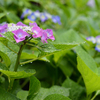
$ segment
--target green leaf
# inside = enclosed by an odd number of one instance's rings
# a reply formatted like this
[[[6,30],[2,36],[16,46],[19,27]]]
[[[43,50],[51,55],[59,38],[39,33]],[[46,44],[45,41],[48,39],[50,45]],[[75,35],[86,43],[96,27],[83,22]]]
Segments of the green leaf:
[[[9,41],[14,42],[15,42],[14,35],[12,32],[6,32],[5,34],[1,34],[9,40]]]
[[[0,51],[0,55],[4,61],[6,66],[9,67],[11,62],[8,56],[4,53]]]
[[[84,40],[79,36],[77,32],[73,30],[70,30],[64,33],[60,34],[59,33],[56,37],[56,40],[52,42],[48,42],[48,44],[46,44],[40,43],[43,45],[38,44],[36,47],[40,50],[41,50],[41,52],[38,56],[37,58],[27,61],[23,62],[20,63],[23,64],[28,63],[41,58],[44,57],[54,54],[59,52],[62,56],[62,53],[61,52],[65,51],[63,50],[68,50],[82,43],[84,43]]]
[[[22,52],[20,60],[21,59],[33,59],[37,57],[33,54],[30,54],[26,52]]]
[[[49,88],[41,88],[39,92],[34,99],[35,100],[45,100],[43,99],[50,95],[53,94],[57,94],[62,95],[66,97],[70,96],[69,95],[69,89],[63,87],[57,86],[52,86],[52,87],[48,89]]]
[[[41,40],[37,45],[36,47],[41,51],[48,53],[53,53],[51,52],[60,51],[54,47],[50,42],[46,43],[42,43]]]
[[[17,97],[21,99],[22,100],[27,100],[28,92],[28,91],[21,90],[21,92],[20,90],[17,94]]]
[[[6,16],[8,17],[6,18],[10,21],[8,22],[16,23],[20,21],[19,17],[17,17],[14,13],[10,12],[8,12]]]
[[[2,63],[0,63],[0,69],[4,70],[8,70],[8,67],[5,67],[7,66]]]
[[[79,2],[76,0],[75,1],[76,7],[80,8],[87,4],[88,0],[82,0]]]
[[[10,78],[18,79],[23,78],[29,77],[33,75],[34,73],[35,75],[35,70],[30,70],[30,72],[26,73],[28,72],[22,71],[16,72],[3,70],[0,70],[0,72],[1,72],[6,75]]]
[[[1,51],[6,54],[7,54],[7,55],[10,59],[11,63],[10,70],[11,70],[15,69],[13,68],[15,65],[16,60],[17,56],[17,53],[19,49],[19,47],[6,39],[7,38],[0,37],[0,51]]]
[[[62,71],[66,77],[66,79],[69,75],[70,77],[73,71],[74,71],[73,68],[74,67],[76,67],[76,54],[72,51],[68,50],[70,51],[65,51],[61,52],[62,54],[63,55],[60,54],[58,53],[54,55],[54,61],[58,60],[57,61],[56,63],[57,65]],[[58,56],[60,55],[60,57]],[[57,56],[57,54],[58,54],[58,55]],[[59,57],[59,60],[58,58]],[[66,61],[66,59],[67,59],[67,60]]]
[[[43,100],[72,100],[70,99],[69,98],[64,96],[60,94],[52,94],[48,96]]]
[[[84,88],[73,81],[71,79],[67,78],[62,85],[63,87],[70,88],[69,93],[70,91],[70,96],[69,97],[73,100],[80,100],[79,96],[80,98],[83,91],[85,91],[85,88]]]
[[[78,32],[72,29],[71,29],[67,31],[66,32],[57,34],[56,38],[54,42],[51,43],[54,44],[67,44],[65,43],[70,44],[78,44],[79,45],[81,43],[85,42],[80,36]]]
[[[6,15],[5,13],[0,13],[0,19]]]
[[[97,90],[100,90],[100,83],[99,85],[100,81],[100,74],[95,62],[91,56],[85,51],[80,47],[78,47],[77,46],[76,51],[78,55],[77,60],[78,64],[77,67],[82,76],[84,80],[85,85],[87,90],[87,93],[88,95],[93,92]]]
[[[14,95],[6,91],[0,87],[0,100],[21,100],[19,99]]]
[[[18,92],[22,90],[21,86],[20,85],[20,80],[14,80],[12,90],[11,88],[10,93],[15,94],[13,95],[17,95]],[[11,78],[10,81],[11,83]],[[10,88],[9,86],[8,89]]]
[[[41,86],[40,82],[36,77],[32,76],[30,78],[30,85],[29,90],[29,94],[27,98],[27,100],[33,100],[33,99],[37,94],[39,91]]]

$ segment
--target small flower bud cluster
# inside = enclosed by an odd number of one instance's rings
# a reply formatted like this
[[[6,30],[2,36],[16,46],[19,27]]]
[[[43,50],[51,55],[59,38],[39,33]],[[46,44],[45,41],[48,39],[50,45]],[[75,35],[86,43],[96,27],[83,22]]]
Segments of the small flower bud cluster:
[[[11,23],[9,24],[5,24],[0,26],[0,34],[1,32],[0,37],[3,37],[3,34],[6,34],[6,32],[12,32],[14,34],[14,38],[17,43],[18,43],[25,40],[26,38],[26,36],[30,38],[30,37],[35,38],[41,38],[41,40],[44,44],[46,41],[46,44],[48,39],[55,40],[55,38],[54,38],[52,29],[48,29],[44,30],[39,27],[35,22],[33,23],[29,23],[29,26],[22,23],[23,22],[19,22],[16,24]]]
[[[35,18],[40,18],[41,22],[45,22],[46,20],[50,19],[55,23],[59,23],[57,24],[61,25],[60,17],[58,16],[52,15],[46,12],[41,12],[37,11],[33,12],[33,11],[29,9],[25,9],[21,16],[21,20],[22,19],[27,16],[28,19],[32,21],[35,21],[37,19]]]
[[[95,49],[96,50],[99,52],[100,52],[100,35],[99,35],[95,37],[92,36],[90,37],[85,38],[88,39],[86,40],[93,42],[91,43],[96,44]]]

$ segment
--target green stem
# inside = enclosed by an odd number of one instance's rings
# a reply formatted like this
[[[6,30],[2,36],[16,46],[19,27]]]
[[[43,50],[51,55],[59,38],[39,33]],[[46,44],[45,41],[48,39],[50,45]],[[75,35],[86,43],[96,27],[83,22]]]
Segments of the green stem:
[[[96,94],[90,99],[93,100],[94,100],[97,95]]]
[[[90,99],[92,95],[92,94],[91,94],[87,96],[87,100],[92,100]]]
[[[10,92],[12,89],[14,81],[14,79],[9,79],[9,84],[7,92],[8,90]]]
[[[21,46],[17,55],[17,58],[16,63],[14,69],[15,73],[17,71],[18,67],[18,66],[20,63],[20,57],[23,49],[26,43],[25,43],[22,45]]]

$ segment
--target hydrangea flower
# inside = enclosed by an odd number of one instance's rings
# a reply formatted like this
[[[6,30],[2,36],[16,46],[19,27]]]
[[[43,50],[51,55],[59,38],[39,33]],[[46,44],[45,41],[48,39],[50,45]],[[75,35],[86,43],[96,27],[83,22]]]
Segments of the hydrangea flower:
[[[35,16],[38,17],[40,16],[40,12],[38,10],[34,12]]]
[[[100,52],[100,35],[99,35],[95,37],[92,36],[90,37],[85,38],[88,39],[86,40],[93,42],[91,43],[96,44],[95,49],[96,51]]]
[[[47,34],[47,39],[50,39],[55,40],[55,38],[54,38],[52,29],[46,29],[45,31]]]
[[[46,13],[41,13],[40,16],[41,22],[44,22],[48,19],[46,15],[44,14]]]
[[[2,37],[1,33],[0,36],[1,37]]]
[[[100,52],[100,44],[96,44],[95,49],[96,51]]]
[[[29,9],[25,9],[21,16],[21,20],[22,19],[27,15],[29,15],[33,12]]]
[[[0,33],[5,33],[7,30],[8,24],[3,24],[5,25],[0,26]]]
[[[20,26],[28,26],[26,25],[21,22],[19,22],[15,25]]]
[[[32,30],[32,32],[35,34],[32,35],[34,38],[41,37],[42,34],[40,33],[42,33],[40,27],[36,26],[37,27],[33,27]]]
[[[39,12],[38,10],[33,12],[32,10],[27,9],[22,13],[21,18],[23,18],[27,15],[28,15],[27,18],[32,21],[34,21],[38,18],[40,18],[41,22],[45,22],[46,20],[50,19],[55,23],[59,23],[57,24],[61,25],[60,17],[58,16],[52,15],[46,12]],[[29,12],[30,12],[30,13],[29,14]]]
[[[37,26],[38,26],[36,22],[32,23],[29,23],[30,27]]]
[[[41,29],[42,37],[41,35],[41,40],[44,44],[45,42],[48,43],[47,40],[47,35],[46,31],[42,30]]]
[[[53,14],[52,19],[52,21],[55,23],[59,23],[57,24],[61,25],[60,18],[59,16],[54,16]]]
[[[15,39],[17,43],[23,41],[24,41],[26,36],[29,36],[29,34],[21,29],[16,30],[11,32],[14,33],[14,39]]]
[[[53,35],[53,31],[50,29],[48,29],[44,30],[39,27],[36,22],[32,23],[29,23],[29,26],[22,23],[23,22],[19,22],[16,24],[13,23],[7,24],[0,26],[0,31],[4,30],[6,32],[12,32],[14,34],[14,38],[17,43],[24,41],[26,38],[26,42],[28,38],[29,41],[31,38],[41,38],[41,40],[44,44],[46,41],[46,44],[48,39],[55,40],[54,36]],[[1,33],[0,36],[1,37],[2,37]],[[6,34],[5,32],[4,34]]]
[[[28,17],[29,20],[34,21],[36,20],[36,17],[34,13],[31,13]]]
[[[93,7],[95,6],[95,1],[93,0],[89,0],[87,4],[88,6]]]
[[[95,38],[92,36],[90,37],[85,38],[88,39],[86,40],[93,42],[91,43],[96,43],[96,38]]]
[[[100,44],[100,35],[99,35],[94,39],[96,39],[96,43],[99,44]]]

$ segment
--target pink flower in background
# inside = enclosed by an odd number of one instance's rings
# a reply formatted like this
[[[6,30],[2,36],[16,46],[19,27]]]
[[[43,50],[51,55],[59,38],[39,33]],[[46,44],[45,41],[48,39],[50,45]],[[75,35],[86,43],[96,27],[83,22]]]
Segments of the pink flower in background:
[[[47,34],[47,38],[53,40],[55,40],[55,38],[54,38],[52,29],[46,29],[45,31]]]
[[[31,35],[35,38],[41,37],[42,33],[41,35],[41,31],[40,27],[37,26],[32,28],[32,32],[35,34]]]
[[[41,29],[42,37],[41,35],[41,40],[44,44],[45,42],[48,43],[47,40],[47,35],[46,31]]]
[[[15,25],[20,26],[28,26],[26,25],[21,22],[19,22]]]
[[[29,36],[29,34],[21,29],[16,30],[11,32],[14,33],[14,38],[16,41],[18,43],[22,41],[24,41],[26,36]]]
[[[38,26],[36,22],[32,23],[29,23],[30,27],[34,27]]]
[[[3,26],[0,26],[0,33],[4,33],[7,32],[8,24],[4,24]]]

